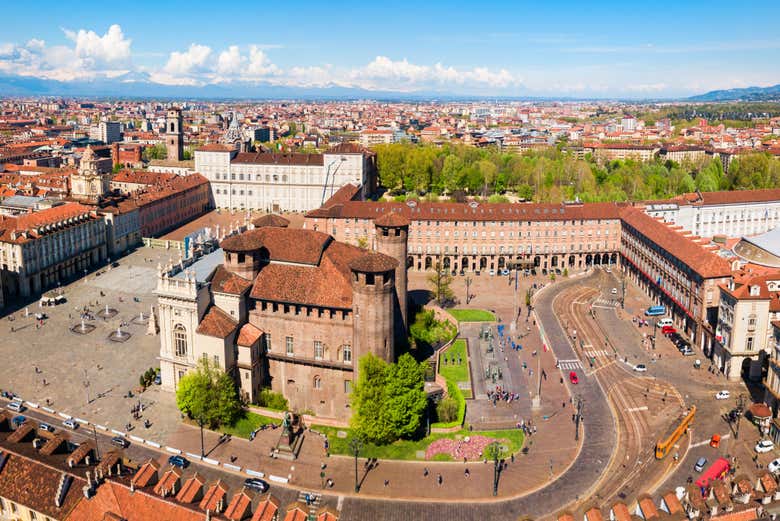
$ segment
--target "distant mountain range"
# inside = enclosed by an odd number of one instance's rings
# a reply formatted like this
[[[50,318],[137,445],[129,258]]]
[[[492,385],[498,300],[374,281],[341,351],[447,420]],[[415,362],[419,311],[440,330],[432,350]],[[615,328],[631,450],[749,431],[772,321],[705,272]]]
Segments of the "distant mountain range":
[[[708,102],[725,101],[780,101],[780,84],[768,87],[755,87],[739,88],[724,90],[717,90],[694,96],[687,98],[688,101]]]

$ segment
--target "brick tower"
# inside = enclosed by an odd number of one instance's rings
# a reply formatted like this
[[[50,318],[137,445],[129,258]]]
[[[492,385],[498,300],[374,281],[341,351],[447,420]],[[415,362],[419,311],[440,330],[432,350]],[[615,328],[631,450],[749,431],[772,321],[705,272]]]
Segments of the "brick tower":
[[[408,329],[407,274],[408,238],[409,220],[405,217],[396,212],[390,212],[374,220],[376,228],[376,239],[375,250],[398,261],[398,265],[395,270],[395,290],[397,301],[397,308],[403,329],[396,333],[404,335]]]
[[[182,116],[180,108],[171,108],[167,111],[165,139],[168,160],[181,161],[183,158],[183,139]]]
[[[369,352],[389,362],[395,362],[394,327],[394,280],[397,263],[395,259],[379,253],[367,252],[352,260],[349,264],[352,274],[353,304],[353,341],[355,353],[358,358]]]

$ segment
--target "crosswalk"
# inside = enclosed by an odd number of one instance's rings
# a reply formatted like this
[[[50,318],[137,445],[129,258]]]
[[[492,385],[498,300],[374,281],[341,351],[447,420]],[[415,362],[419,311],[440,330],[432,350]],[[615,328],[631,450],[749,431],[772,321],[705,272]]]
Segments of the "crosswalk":
[[[567,370],[571,370],[582,369],[582,365],[580,360],[558,360],[558,364],[561,369]]]
[[[602,308],[616,308],[619,304],[619,300],[617,299],[597,298],[593,303],[593,307]]]
[[[605,350],[587,350],[583,352],[588,358],[592,358],[605,357],[609,356],[609,353]]]

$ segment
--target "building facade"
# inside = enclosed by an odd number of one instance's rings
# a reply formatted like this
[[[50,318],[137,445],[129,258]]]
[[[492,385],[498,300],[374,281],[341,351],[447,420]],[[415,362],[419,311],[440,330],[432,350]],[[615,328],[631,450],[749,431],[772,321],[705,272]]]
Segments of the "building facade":
[[[516,266],[530,267],[547,270],[582,269],[592,265],[617,264],[621,230],[618,205],[609,203],[573,204],[433,203],[412,201],[405,203],[346,201],[336,198],[321,208],[307,213],[303,226],[307,229],[323,231],[346,243],[373,245],[378,238],[374,220],[393,213],[409,221],[407,267],[411,270],[419,271],[432,269],[439,260],[444,268],[456,272],[501,270]]]
[[[284,211],[303,212],[319,207],[344,185],[353,184],[360,187],[363,199],[376,189],[376,158],[373,153],[352,145],[340,145],[322,154],[239,153],[233,146],[221,144],[210,144],[195,150],[195,170],[210,180],[215,205],[219,208],[261,210],[275,213]]]

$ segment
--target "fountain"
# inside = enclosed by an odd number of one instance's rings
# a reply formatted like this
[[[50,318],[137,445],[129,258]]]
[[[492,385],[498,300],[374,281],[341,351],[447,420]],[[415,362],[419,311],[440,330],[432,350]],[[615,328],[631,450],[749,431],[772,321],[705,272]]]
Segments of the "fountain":
[[[141,311],[138,316],[136,316],[130,321],[134,324],[139,325],[146,325],[148,322],[148,317]]]
[[[125,342],[132,336],[131,333],[121,330],[121,323],[114,332],[113,330],[108,337],[108,339],[114,342],[123,343]]]
[[[85,335],[92,332],[96,327],[94,325],[86,323],[83,317],[79,323],[75,324],[70,328],[71,332],[76,334]]]
[[[96,315],[104,319],[107,319],[112,318],[118,314],[118,310],[114,309],[115,308],[110,308],[108,304],[106,304],[104,309],[96,313]]]

